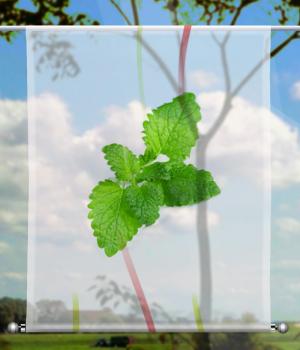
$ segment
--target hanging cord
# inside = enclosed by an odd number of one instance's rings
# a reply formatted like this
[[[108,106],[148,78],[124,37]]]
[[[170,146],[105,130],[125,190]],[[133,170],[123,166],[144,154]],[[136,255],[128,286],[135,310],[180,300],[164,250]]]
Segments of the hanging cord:
[[[123,256],[128,271],[132,282],[143,313],[148,329],[149,332],[156,332],[155,327],[150,309],[148,304],[142,287],[136,271],[128,249],[126,248],[122,250]]]
[[[144,109],[145,107],[145,100],[144,87],[143,74],[142,55],[142,27],[140,26],[138,26],[136,34],[136,42],[137,48],[136,46],[137,60],[138,80],[138,84],[139,90],[140,100],[143,105]]]
[[[79,302],[79,298],[77,294],[73,294],[72,300],[73,314],[73,332],[78,333],[80,330],[80,315]]]
[[[191,28],[191,25],[185,25],[183,31],[183,33],[180,45],[179,62],[178,76],[179,94],[182,94],[185,90],[185,65],[187,48],[189,40]]]
[[[189,25],[185,25],[184,28],[182,38],[180,44],[179,62],[178,73],[178,79],[179,93],[181,94],[185,92],[186,85],[185,76],[185,65],[187,49],[191,30],[191,26]],[[203,323],[200,310],[200,307],[197,298],[194,294],[192,298],[192,303],[194,315],[196,326],[198,331],[203,332],[204,330]]]
[[[192,300],[193,309],[194,317],[197,329],[200,332],[204,332],[204,328],[201,314],[197,296],[195,295],[193,295]]]

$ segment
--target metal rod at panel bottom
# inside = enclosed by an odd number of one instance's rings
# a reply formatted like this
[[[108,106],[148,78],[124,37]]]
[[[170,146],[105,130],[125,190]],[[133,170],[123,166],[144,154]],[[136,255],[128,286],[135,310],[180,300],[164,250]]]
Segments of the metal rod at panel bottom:
[[[26,324],[18,324],[14,322],[12,322],[8,325],[7,330],[8,332],[12,334],[17,333],[26,333]],[[276,322],[270,324],[271,331],[276,332],[283,334],[287,333],[289,329],[287,324],[284,322]]]

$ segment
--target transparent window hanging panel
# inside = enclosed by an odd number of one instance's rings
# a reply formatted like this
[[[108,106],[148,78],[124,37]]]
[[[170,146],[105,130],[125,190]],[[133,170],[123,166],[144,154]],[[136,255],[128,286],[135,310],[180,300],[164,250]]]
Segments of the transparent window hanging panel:
[[[269,52],[270,31],[242,29],[218,30],[193,27],[188,34],[182,27],[150,28],[44,29],[28,27],[27,31],[29,150],[29,212],[27,326],[28,332],[109,331],[237,331],[270,330],[269,252],[270,238],[270,209],[269,64],[266,58]],[[222,193],[199,204],[179,206],[161,206],[157,222],[148,226],[142,225],[124,250],[108,257],[98,245],[88,218],[89,195],[98,182],[115,176],[104,158],[103,146],[114,143],[124,145],[138,155],[145,153],[143,124],[151,110],[171,101],[185,90],[201,107],[202,118],[197,124],[200,136],[185,163],[210,171]],[[180,136],[177,144],[170,140],[171,147],[181,152]],[[158,158],[161,163],[168,160],[166,155]]]

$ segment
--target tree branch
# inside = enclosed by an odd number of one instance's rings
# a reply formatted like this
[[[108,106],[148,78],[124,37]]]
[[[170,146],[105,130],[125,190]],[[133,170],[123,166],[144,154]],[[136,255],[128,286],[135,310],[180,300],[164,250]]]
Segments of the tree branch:
[[[112,4],[120,14],[128,25],[132,25],[131,21],[129,19],[125,13],[118,4],[118,3],[115,2],[115,0],[110,0]]]
[[[259,0],[241,0],[240,5],[238,6],[236,11],[230,23],[230,25],[236,25],[237,21],[240,16],[243,9],[248,6],[258,1]]]
[[[251,78],[261,67],[266,61],[276,56],[280,52],[293,40],[299,37],[298,36],[299,31],[296,31],[292,34],[286,39],[271,51],[270,54],[266,55],[262,60],[258,62],[242,80],[236,87],[232,92],[232,97],[234,97],[244,86]]]
[[[218,118],[215,123],[204,137],[204,138],[203,142],[207,143],[215,134],[224,121],[229,110],[230,110],[232,97],[231,96],[231,81],[229,71],[229,67],[228,60],[226,52],[226,44],[229,38],[229,32],[227,32],[225,36],[225,38],[221,44],[215,37],[215,40],[218,44],[220,48],[221,54],[221,58],[223,71],[225,83],[225,96],[221,110],[221,111]]]
[[[178,92],[178,86],[177,82],[170,71],[168,67],[162,59],[158,54],[142,37],[143,36],[135,36],[132,38],[139,40],[142,45],[145,49],[156,62],[165,75],[170,84],[176,93]]]
[[[139,20],[138,11],[135,0],[131,0],[131,5],[134,19],[134,23],[135,25],[139,25]]]
[[[173,21],[172,21],[174,25],[178,25],[180,24],[179,21],[178,17],[177,8],[175,7],[172,9],[170,9],[170,13],[171,12],[173,17]]]
[[[266,61],[276,56],[280,52],[293,40],[299,38],[300,31],[296,31],[277,46],[268,54],[253,67],[240,82],[231,92],[230,89],[230,84],[228,90],[228,80],[229,74],[228,67],[228,63],[224,56],[226,54],[222,50],[222,45],[220,45],[221,49],[221,55],[223,64],[223,68],[225,77],[225,86],[226,94],[223,105],[218,118],[215,123],[204,137],[206,144],[210,141],[221,126],[225,120],[230,109],[232,100],[239,92],[252,77],[262,66]],[[223,49],[225,51],[225,45]]]
[[[233,25],[231,26],[235,25],[241,13],[244,6],[243,7],[243,3],[242,1],[240,5],[237,9],[237,10],[230,23],[230,25]]]
[[[275,56],[284,48],[293,40],[297,38],[300,32],[300,31],[296,31],[274,49],[271,51],[270,56],[272,59]]]
[[[230,95],[231,91],[231,80],[230,76],[229,69],[228,61],[226,51],[226,45],[222,44],[221,47],[221,58],[223,69],[225,81],[225,91],[227,95]],[[227,42],[228,38],[226,41]]]

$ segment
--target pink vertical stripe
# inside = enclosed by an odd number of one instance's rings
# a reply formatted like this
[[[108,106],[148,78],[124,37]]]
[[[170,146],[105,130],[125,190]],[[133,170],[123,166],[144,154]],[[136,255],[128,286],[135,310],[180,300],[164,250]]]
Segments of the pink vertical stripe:
[[[150,332],[156,332],[155,327],[150,309],[148,304],[142,287],[136,271],[132,260],[128,249],[126,247],[122,252],[127,268],[135,290],[137,296],[148,328],[149,333]]]
[[[185,90],[185,65],[187,48],[191,30],[191,25],[185,25],[183,31],[183,33],[180,45],[179,64],[178,75],[179,93],[182,94]]]

